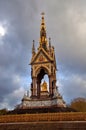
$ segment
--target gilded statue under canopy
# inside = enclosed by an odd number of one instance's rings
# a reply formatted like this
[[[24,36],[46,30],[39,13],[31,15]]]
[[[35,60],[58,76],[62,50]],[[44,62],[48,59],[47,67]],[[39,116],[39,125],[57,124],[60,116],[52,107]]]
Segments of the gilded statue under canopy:
[[[41,91],[47,91],[47,83],[44,81],[41,86]]]

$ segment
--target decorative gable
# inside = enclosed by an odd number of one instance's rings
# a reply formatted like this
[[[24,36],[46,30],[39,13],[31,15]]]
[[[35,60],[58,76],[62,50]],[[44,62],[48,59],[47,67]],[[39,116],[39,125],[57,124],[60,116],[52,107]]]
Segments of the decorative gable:
[[[53,58],[47,53],[49,52],[47,52],[42,48],[40,49],[39,49],[38,53],[33,57],[32,58],[30,65],[31,64],[40,63],[43,62],[41,63],[45,62],[49,62],[53,61]]]
[[[42,62],[47,62],[49,60],[42,54],[44,53],[40,53],[35,61],[35,63]]]

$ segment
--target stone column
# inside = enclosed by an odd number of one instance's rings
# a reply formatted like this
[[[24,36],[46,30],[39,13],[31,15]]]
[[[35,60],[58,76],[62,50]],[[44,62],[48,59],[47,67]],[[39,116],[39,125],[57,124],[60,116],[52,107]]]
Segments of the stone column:
[[[33,83],[31,83],[31,97],[33,97]]]
[[[32,79],[33,83],[33,96],[36,96],[36,77],[33,77],[33,81]]]
[[[56,90],[56,81],[54,79],[52,82],[52,95],[54,95],[54,93]]]
[[[37,97],[40,98],[40,81],[37,81]]]
[[[54,75],[53,78],[53,87],[52,85],[53,89],[53,93],[52,91],[53,95],[56,90],[56,75]]]
[[[52,78],[53,77],[49,76],[49,95],[52,96]]]

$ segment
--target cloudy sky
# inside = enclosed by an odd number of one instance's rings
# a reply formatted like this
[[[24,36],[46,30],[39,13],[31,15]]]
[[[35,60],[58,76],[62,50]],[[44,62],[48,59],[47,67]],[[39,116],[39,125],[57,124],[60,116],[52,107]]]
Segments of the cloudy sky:
[[[31,81],[30,72],[30,65],[27,65],[30,63],[31,55],[32,41],[35,40],[35,43],[37,47],[39,44],[39,36],[41,16],[41,12],[45,12],[45,17],[47,32],[47,38],[51,37],[51,41],[53,46],[55,47],[55,51],[58,71],[57,74],[57,85],[59,86],[59,90],[61,94],[66,102],[66,103],[70,103],[74,98],[81,97],[85,97],[86,99],[86,0],[51,0],[53,1],[47,0],[0,0],[0,108],[10,108],[8,109],[14,108],[17,104],[21,102],[22,97],[26,90],[28,90],[30,86]]]

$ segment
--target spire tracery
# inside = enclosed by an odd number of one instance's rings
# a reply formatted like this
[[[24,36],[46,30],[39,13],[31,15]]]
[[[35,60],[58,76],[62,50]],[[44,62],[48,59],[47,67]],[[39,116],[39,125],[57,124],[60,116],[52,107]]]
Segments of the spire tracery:
[[[40,46],[44,48],[46,51],[47,49],[47,40],[46,29],[44,17],[44,13],[41,13],[42,16],[41,21],[40,34]]]

